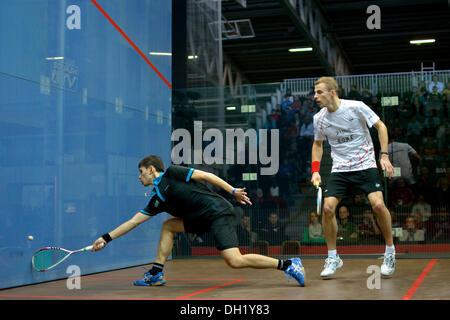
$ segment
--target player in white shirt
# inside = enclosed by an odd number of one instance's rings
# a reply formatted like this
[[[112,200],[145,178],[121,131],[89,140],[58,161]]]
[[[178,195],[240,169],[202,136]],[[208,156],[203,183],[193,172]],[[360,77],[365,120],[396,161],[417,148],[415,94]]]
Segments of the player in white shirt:
[[[324,191],[323,215],[322,220],[328,251],[328,255],[321,276],[327,278],[335,273],[336,269],[342,267],[343,263],[336,251],[336,239],[338,228],[335,213],[337,207],[341,200],[349,195],[352,188],[356,187],[363,191],[369,200],[387,245],[381,270],[383,276],[391,276],[395,269],[395,248],[393,242],[390,214],[384,203],[381,183],[376,163],[373,144],[368,127],[374,126],[377,130],[381,148],[381,155],[380,163],[382,170],[386,171],[388,178],[393,178],[393,167],[389,160],[388,153],[388,135],[386,126],[372,110],[361,101],[339,99],[337,92],[339,86],[333,77],[322,77],[315,82],[315,100],[322,109],[314,117],[314,141],[312,149],[311,182],[316,185],[321,183],[320,164],[323,152],[323,142],[326,138],[331,146],[332,168],[331,173]]]

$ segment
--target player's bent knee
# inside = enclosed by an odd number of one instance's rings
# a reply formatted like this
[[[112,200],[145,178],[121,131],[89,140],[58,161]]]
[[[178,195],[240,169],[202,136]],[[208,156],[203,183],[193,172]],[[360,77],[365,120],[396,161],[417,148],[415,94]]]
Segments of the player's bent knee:
[[[182,232],[184,228],[182,220],[176,217],[170,217],[163,222],[162,227],[165,231],[166,230],[174,232]]]
[[[323,208],[323,214],[325,218],[332,218],[335,214],[336,207],[325,204]]]
[[[384,211],[386,207],[385,206],[384,202],[382,201],[376,201],[372,204],[372,208],[374,212],[375,210],[375,213],[380,213]]]
[[[221,252],[223,258],[227,265],[232,268],[240,268],[244,267],[243,258],[243,257],[237,248],[231,248],[225,250]]]
[[[243,266],[242,259],[241,259],[237,257],[225,257],[224,259],[227,265],[232,268],[236,269],[238,268],[242,268]]]

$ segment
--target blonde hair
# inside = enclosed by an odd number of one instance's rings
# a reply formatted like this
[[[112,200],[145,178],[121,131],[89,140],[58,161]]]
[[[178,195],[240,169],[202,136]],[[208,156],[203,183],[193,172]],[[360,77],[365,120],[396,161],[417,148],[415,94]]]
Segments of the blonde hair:
[[[339,87],[335,79],[331,77],[322,77],[317,80],[316,80],[314,84],[317,85],[321,83],[325,84],[326,87],[328,91],[335,90],[337,91]]]

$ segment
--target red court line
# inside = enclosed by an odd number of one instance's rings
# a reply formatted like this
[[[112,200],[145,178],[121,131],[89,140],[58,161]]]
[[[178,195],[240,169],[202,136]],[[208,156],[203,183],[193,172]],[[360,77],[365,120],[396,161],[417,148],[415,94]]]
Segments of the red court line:
[[[176,298],[175,300],[182,300],[193,296],[196,295],[213,290],[218,288],[236,283],[245,280],[243,279],[236,279],[233,281],[229,282],[212,287],[195,292]]]
[[[425,269],[422,272],[408,291],[402,299],[403,300],[408,300],[412,297],[415,292],[419,287],[426,276],[432,268],[438,259],[432,259]]]
[[[48,296],[28,295],[0,295],[0,297],[15,298],[28,298],[49,299],[72,299],[79,300],[83,299],[98,300],[169,300],[166,298],[150,298],[128,297],[99,297],[77,296]]]
[[[98,9],[108,20],[122,35],[138,53],[166,84],[168,87],[172,89],[172,85],[171,84],[159,71],[149,60],[142,52],[125,33],[96,1],[97,0],[91,0],[91,1]]]
[[[237,280],[234,278],[166,278],[166,280],[171,281],[220,281],[233,280]],[[109,277],[95,276],[82,276],[83,279],[107,280],[136,280],[141,278],[139,277],[117,277],[113,276]]]

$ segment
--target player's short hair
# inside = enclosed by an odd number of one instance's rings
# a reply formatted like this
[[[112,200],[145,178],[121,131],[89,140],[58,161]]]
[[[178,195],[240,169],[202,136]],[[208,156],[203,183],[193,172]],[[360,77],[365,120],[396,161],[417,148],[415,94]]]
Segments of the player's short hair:
[[[164,172],[164,164],[160,157],[159,157],[155,155],[150,155],[148,156],[147,156],[140,161],[138,166],[139,168],[142,167],[149,168],[151,164],[158,172]]]
[[[315,85],[317,85],[321,83],[325,84],[326,88],[331,91],[331,90],[335,90],[337,91],[339,87],[337,82],[336,81],[333,77],[322,77],[315,81]]]

